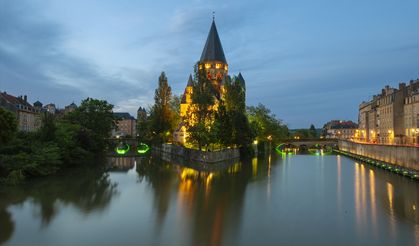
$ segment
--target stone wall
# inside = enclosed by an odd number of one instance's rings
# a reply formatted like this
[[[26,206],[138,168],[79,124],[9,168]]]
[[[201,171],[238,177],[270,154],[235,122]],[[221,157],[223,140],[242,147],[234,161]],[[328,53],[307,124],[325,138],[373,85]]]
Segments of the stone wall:
[[[153,147],[153,149],[166,153],[173,155],[180,156],[185,160],[194,161],[205,163],[215,163],[234,159],[238,159],[240,156],[239,149],[226,149],[224,150],[211,152],[207,151],[201,151],[193,149],[190,149],[175,145],[171,144],[162,144],[161,148],[157,147]]]
[[[344,140],[339,140],[338,145],[340,150],[359,155],[382,161],[392,164],[398,165],[403,167],[418,171],[419,169],[419,147],[410,146],[394,145],[370,144],[362,143],[358,143],[350,141]]]

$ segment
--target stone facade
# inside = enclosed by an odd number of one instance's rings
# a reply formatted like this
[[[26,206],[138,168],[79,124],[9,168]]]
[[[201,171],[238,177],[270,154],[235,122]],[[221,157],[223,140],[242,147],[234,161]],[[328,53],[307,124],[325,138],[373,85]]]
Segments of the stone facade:
[[[366,157],[396,165],[404,167],[409,169],[419,171],[419,147],[412,146],[396,145],[378,144],[374,144],[354,142],[343,140],[339,140],[338,143],[339,150]]]
[[[0,106],[11,111],[15,113],[18,121],[18,127],[19,131],[32,132],[38,130],[41,126],[41,121],[40,112],[27,101],[27,96],[21,96],[17,97],[10,95],[5,92],[0,93]]]
[[[240,153],[238,148],[225,149],[218,151],[208,152],[210,151],[202,151],[193,149],[185,148],[181,146],[170,144],[162,144],[161,149],[155,147],[153,148],[157,150],[169,154],[182,157],[184,159],[192,162],[207,163],[216,163],[223,162],[231,160],[236,160],[240,157]]]
[[[133,117],[128,113],[123,112],[125,113],[114,113],[114,116],[118,119],[117,124],[117,129],[112,130],[112,137],[129,136],[133,137],[136,136],[136,121],[134,117]]]
[[[325,138],[340,139],[352,139],[356,135],[358,126],[357,124],[351,121],[333,120],[324,125],[323,128],[323,134],[322,134]]]
[[[361,103],[359,107],[359,134],[357,140],[374,143],[397,144],[418,144],[419,126],[418,118],[419,110],[419,80],[412,81],[407,85],[401,82],[398,89],[386,86],[379,95],[375,95],[371,101]]]

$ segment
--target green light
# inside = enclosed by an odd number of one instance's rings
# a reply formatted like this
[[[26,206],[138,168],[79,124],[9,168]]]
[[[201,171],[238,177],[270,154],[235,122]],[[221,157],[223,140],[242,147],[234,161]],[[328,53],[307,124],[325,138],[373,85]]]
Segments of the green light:
[[[128,151],[129,153],[130,147],[128,144],[124,144],[122,148],[121,146],[116,147],[115,151],[116,151],[117,154],[122,155],[126,154]]]
[[[137,152],[140,154],[144,154],[148,152],[150,148],[147,144],[143,143],[140,143],[137,147]]]

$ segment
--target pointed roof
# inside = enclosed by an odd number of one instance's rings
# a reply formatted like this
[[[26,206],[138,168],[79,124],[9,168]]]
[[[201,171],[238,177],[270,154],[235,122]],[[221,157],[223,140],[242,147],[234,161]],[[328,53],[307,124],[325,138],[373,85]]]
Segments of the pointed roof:
[[[240,71],[237,77],[237,78],[239,82],[242,87],[245,87],[245,81]]]
[[[188,80],[187,86],[193,86],[193,81],[192,76],[190,73]]]
[[[35,101],[33,105],[36,107],[42,107],[43,104],[38,100],[36,102]]]
[[[214,20],[213,20],[207,39],[206,43],[201,56],[200,61],[200,62],[209,61],[220,61],[226,63],[227,63],[221,43]]]

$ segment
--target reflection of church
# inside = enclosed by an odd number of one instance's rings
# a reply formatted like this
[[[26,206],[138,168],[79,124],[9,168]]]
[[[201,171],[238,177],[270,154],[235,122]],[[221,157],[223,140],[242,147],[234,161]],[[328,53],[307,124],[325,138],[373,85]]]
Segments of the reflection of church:
[[[207,77],[212,83],[214,90],[215,103],[214,108],[218,109],[218,103],[223,100],[226,92],[224,85],[226,80],[232,80],[228,74],[228,66],[221,43],[214,20],[213,20],[206,42],[206,43],[201,56],[195,67],[195,73],[197,72],[196,69],[200,70],[204,70]],[[192,105],[193,85],[194,81],[191,74],[190,75],[184,92],[182,96],[180,108],[180,115],[183,119],[186,117],[188,109]],[[181,123],[178,129],[175,131],[174,136],[175,141],[184,144],[187,136],[184,124]],[[240,72],[237,77],[232,78],[237,79],[245,91],[245,82]]]

